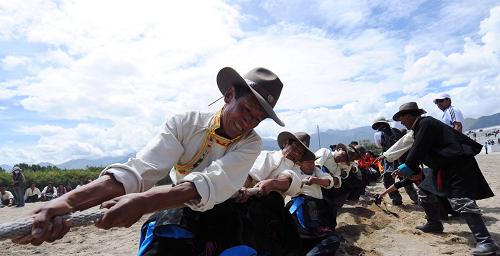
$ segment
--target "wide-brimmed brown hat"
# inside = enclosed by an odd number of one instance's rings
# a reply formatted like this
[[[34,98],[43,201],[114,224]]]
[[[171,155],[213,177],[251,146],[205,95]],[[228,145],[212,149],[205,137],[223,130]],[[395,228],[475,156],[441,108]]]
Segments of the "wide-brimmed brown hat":
[[[398,112],[394,114],[393,119],[395,121],[399,121],[399,117],[404,114],[411,113],[413,113],[419,116],[420,115],[427,113],[424,109],[419,108],[416,102],[408,102],[401,105]]]
[[[260,67],[253,69],[242,77],[231,67],[225,67],[218,72],[217,77],[217,83],[220,91],[223,94],[234,85],[243,86],[247,86],[257,99],[259,103],[263,108],[271,119],[281,126],[285,125],[277,116],[273,109],[277,102],[281,93],[283,85],[278,76],[268,69]]]
[[[372,129],[374,130],[378,130],[379,126],[385,124],[389,125],[389,121],[384,117],[379,117],[375,119],[372,125]]]
[[[360,159],[361,155],[356,149],[355,147],[349,145],[349,146],[344,145],[346,144],[338,143],[336,149],[340,149],[344,150],[347,154],[346,154],[348,163],[349,162],[353,162],[352,161]]]
[[[315,154],[309,149],[310,141],[310,135],[304,132],[298,132],[294,134],[290,133],[291,132],[284,131],[279,134],[277,140],[280,149],[283,149],[285,144],[291,139],[300,142],[302,145],[306,150],[300,160],[301,161],[315,160],[316,158]]]

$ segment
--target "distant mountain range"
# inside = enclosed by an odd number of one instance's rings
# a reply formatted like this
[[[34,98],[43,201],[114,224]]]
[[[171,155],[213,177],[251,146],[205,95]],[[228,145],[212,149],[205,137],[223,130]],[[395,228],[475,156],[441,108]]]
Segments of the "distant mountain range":
[[[334,130],[330,129],[326,131],[319,133],[319,137],[317,133],[311,134],[311,143],[310,147],[314,152],[320,148],[328,148],[330,145],[340,143],[348,144],[352,141],[360,141],[365,140],[372,141],[374,132],[370,126],[365,126],[347,130]],[[276,139],[263,139],[263,150],[275,150],[279,149]]]
[[[340,143],[348,144],[352,141],[361,141],[365,140],[372,141],[374,132],[370,125],[347,130],[328,130],[320,133],[318,138],[318,134],[311,134],[311,148],[314,152],[321,147],[329,148],[329,145]],[[61,164],[55,165],[51,163],[43,162],[38,164],[42,166],[56,166],[62,169],[80,169],[88,167],[104,167],[113,163],[124,163],[131,157],[135,156],[135,153],[130,153],[126,155],[114,157],[105,157],[91,160],[87,159],[77,159],[68,161]],[[499,113],[488,116],[483,116],[476,119],[472,118],[466,118],[464,122],[464,131],[500,125],[500,113]],[[263,150],[278,150],[279,148],[275,139],[263,139]],[[8,171],[12,170],[12,166],[1,164],[0,167]]]
[[[476,119],[470,118],[466,118],[464,122],[464,131],[473,130],[481,128],[485,128],[500,125],[500,113],[498,113],[488,116],[483,116]]]

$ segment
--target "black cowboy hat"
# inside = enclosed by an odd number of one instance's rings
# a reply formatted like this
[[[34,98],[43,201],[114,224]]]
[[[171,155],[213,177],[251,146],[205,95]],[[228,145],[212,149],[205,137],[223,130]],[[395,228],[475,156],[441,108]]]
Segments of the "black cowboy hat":
[[[384,118],[386,117],[380,117],[376,119],[375,119],[372,125],[372,129],[377,131],[380,126],[381,125],[385,124],[389,125],[389,121]]]
[[[399,121],[399,117],[404,114],[411,113],[413,113],[419,116],[428,112],[418,107],[417,103],[415,102],[408,102],[401,105],[398,112],[394,114],[393,119],[395,121]]]
[[[315,154],[309,149],[310,141],[310,135],[304,132],[298,132],[294,134],[290,133],[291,132],[284,131],[279,134],[277,140],[280,149],[283,149],[285,144],[286,143],[291,139],[300,142],[301,144],[306,150],[300,160],[301,161],[315,160],[316,158]]]
[[[247,86],[257,99],[259,103],[263,108],[271,119],[281,126],[285,125],[277,116],[273,109],[281,93],[283,85],[278,76],[268,69],[260,67],[253,69],[242,77],[233,68],[225,67],[218,72],[217,77],[217,83],[220,91],[223,94],[234,85],[243,86]]]

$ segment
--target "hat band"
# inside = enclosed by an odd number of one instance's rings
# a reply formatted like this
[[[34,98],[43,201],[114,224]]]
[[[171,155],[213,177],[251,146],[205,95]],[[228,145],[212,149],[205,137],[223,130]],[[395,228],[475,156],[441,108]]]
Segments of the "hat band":
[[[273,107],[275,106],[276,102],[276,100],[272,94],[261,85],[251,80],[247,79],[245,79],[245,80],[249,86],[250,86],[256,91]]]

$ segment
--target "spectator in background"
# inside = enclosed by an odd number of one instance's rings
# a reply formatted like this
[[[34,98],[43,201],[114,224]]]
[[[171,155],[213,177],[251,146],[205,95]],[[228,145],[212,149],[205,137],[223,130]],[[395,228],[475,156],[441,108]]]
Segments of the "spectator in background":
[[[2,185],[0,188],[1,202],[0,207],[8,206],[12,206],[14,202],[14,197],[12,193],[11,192],[6,190],[6,187]]]
[[[42,195],[40,190],[36,187],[36,183],[32,182],[29,188],[26,189],[24,197],[25,202],[29,203],[32,202],[36,202],[40,200],[41,196]]]
[[[462,112],[457,108],[451,105],[451,98],[449,94],[443,93],[434,99],[434,103],[438,106],[439,109],[443,111],[443,114],[440,120],[447,125],[462,133],[463,127],[464,118]]]
[[[42,200],[45,201],[49,201],[58,196],[57,193],[57,189],[51,184],[53,183],[48,183],[48,184],[42,191]]]
[[[25,177],[21,168],[17,166],[15,166],[12,171],[13,183],[14,193],[17,205],[15,206],[18,207],[23,207],[24,205],[24,197]]]
[[[77,188],[78,188],[86,184],[82,179],[76,187]]]
[[[67,193],[68,192],[69,192],[73,189],[70,183],[68,182],[65,187]]]
[[[67,193],[67,191],[64,185],[63,184],[59,184],[57,188],[57,196],[60,196],[66,193]]]

